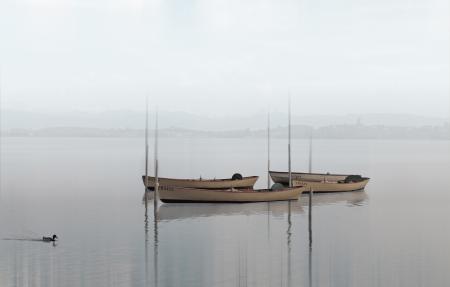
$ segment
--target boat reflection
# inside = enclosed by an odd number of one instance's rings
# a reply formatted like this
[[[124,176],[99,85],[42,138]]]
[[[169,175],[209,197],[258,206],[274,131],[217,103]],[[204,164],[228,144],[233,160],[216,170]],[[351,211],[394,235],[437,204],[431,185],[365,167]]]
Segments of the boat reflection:
[[[243,215],[249,215],[268,214],[268,211],[274,217],[281,217],[288,213],[286,202],[281,202],[261,203],[229,204],[217,203],[178,203],[162,204],[159,208],[158,215],[159,219],[163,221],[180,220],[205,217]],[[367,193],[363,191],[355,191],[357,192],[338,193],[330,193],[314,194],[313,199],[313,206],[322,206],[338,204],[346,204],[349,206],[363,206],[368,199]],[[302,214],[309,204],[307,200],[299,200],[297,201],[290,201],[290,209],[292,214]],[[152,192],[148,193],[148,201],[153,201]],[[309,197],[305,193],[302,197]],[[143,200],[145,204],[145,195]]]
[[[341,193],[318,193],[313,195],[312,206],[322,206],[340,204],[346,204],[351,207],[352,206],[360,206],[365,205],[369,198],[367,193],[363,190],[358,191],[349,192]],[[300,200],[302,202],[302,206],[306,206],[309,204],[308,201]],[[302,197],[307,197],[309,196],[307,192],[302,194]]]
[[[203,217],[223,216],[246,215],[252,215],[267,214],[269,211],[273,217],[283,217],[288,211],[286,202],[271,202],[269,206],[268,203],[229,204],[219,204],[210,203],[206,204],[202,203],[197,204],[191,203],[183,203],[165,204],[161,205],[159,212],[159,218],[163,221],[179,220]],[[295,214],[300,214],[304,212],[300,201],[291,201],[291,212]]]
[[[256,270],[265,269],[266,278],[268,285],[279,284],[286,286],[295,286],[303,279],[304,286],[314,286],[313,281],[317,281],[317,274],[314,270],[314,263],[316,255],[313,251],[313,215],[315,207],[338,205],[351,207],[365,205],[368,199],[366,192],[352,192],[336,194],[313,194],[310,207],[307,197],[297,201],[261,203],[232,204],[214,203],[178,203],[162,204],[157,211],[157,215],[152,217],[153,204],[149,205],[153,200],[150,192],[144,197],[145,211],[144,225],[145,235],[145,263],[146,269],[145,284],[153,286],[164,285],[165,279],[163,270],[158,270],[162,262],[167,254],[172,257],[180,253],[184,253],[188,256],[192,256],[191,251],[198,248],[200,258],[208,254],[220,254],[227,259],[220,259],[235,263],[221,266],[224,262],[217,259],[211,260],[220,266],[220,273],[212,267],[204,266],[198,277],[206,281],[216,281],[235,280],[238,285],[243,286],[253,281]],[[203,226],[199,229],[192,230],[182,221],[216,217],[230,217],[237,218],[241,217],[246,219],[239,219],[240,225],[222,225],[226,232],[222,229],[211,231],[218,242],[222,242],[231,252],[224,253],[209,241],[205,241],[199,248],[197,241],[184,240],[181,245],[171,234],[193,233],[201,237],[209,233],[205,231],[205,227],[209,226],[210,221],[196,221]],[[267,217],[267,223],[263,225],[252,225],[260,231],[256,233],[250,232],[249,218],[255,215],[254,219],[262,215]],[[303,276],[299,278],[297,269],[302,259],[298,259],[303,255],[306,263]],[[165,227],[164,238],[162,242],[158,230],[161,225]],[[170,264],[175,269],[184,267],[175,261]],[[226,240],[221,241],[230,231],[234,234]],[[267,232],[267,237],[262,241],[261,232]],[[259,259],[260,265],[251,265],[254,261]],[[266,254],[261,256],[254,255],[262,252]],[[153,223],[153,235],[151,229],[151,223]],[[237,255],[231,255],[235,249]],[[301,253],[302,247],[305,253]],[[304,197],[310,196],[306,193]]]

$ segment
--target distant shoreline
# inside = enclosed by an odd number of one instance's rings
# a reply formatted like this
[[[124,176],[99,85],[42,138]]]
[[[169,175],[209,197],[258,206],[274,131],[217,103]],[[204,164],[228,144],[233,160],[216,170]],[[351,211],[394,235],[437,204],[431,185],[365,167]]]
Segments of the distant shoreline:
[[[434,140],[450,140],[450,128],[448,124],[440,126],[406,127],[380,126],[357,125],[337,125],[312,128],[309,126],[303,126],[297,125],[292,127],[292,138],[307,139],[311,137],[319,139],[389,139]],[[88,137],[99,138],[139,138],[144,136],[144,129],[118,129],[96,128],[74,127],[49,127],[51,128],[33,129],[12,129],[0,132],[1,137],[77,137],[84,138]],[[245,129],[221,131],[208,131],[178,128],[173,127],[159,130],[160,137],[170,138],[188,138],[192,137],[199,138],[265,138],[268,131],[260,129]],[[271,138],[287,138],[287,127],[276,127],[271,130]],[[150,136],[153,132],[154,131],[150,131]]]

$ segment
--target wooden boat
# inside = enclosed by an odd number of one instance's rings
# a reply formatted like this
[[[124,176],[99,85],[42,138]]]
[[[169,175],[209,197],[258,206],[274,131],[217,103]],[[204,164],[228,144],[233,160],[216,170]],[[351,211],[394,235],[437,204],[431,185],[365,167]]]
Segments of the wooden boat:
[[[311,173],[304,173],[295,172],[291,173],[293,186],[305,186],[307,189],[312,188],[316,192],[343,192],[361,190],[365,188],[370,179],[366,177],[362,177],[358,175],[331,174]],[[288,172],[284,172],[270,171],[270,176],[275,183],[280,183],[287,186],[289,181],[289,176]]]
[[[246,189],[240,190],[232,188],[230,189],[210,189],[188,188],[168,186],[159,186],[159,198],[161,201],[166,203],[171,202],[212,202],[235,203],[258,202],[293,200],[297,200],[302,192],[306,190],[304,187],[286,188],[277,190],[267,190],[269,189],[262,190]]]
[[[209,189],[227,189],[231,188],[240,189],[248,189],[253,187],[257,180],[259,176],[252,176],[250,177],[242,177],[242,179],[235,179],[231,178],[227,179],[187,179],[165,178],[158,177],[158,181],[160,186],[182,187],[188,188]],[[153,189],[155,185],[155,177],[147,176],[148,181],[147,188]],[[143,176],[144,186],[145,184],[145,176]]]
[[[161,215],[165,213],[165,217],[175,219],[189,217],[183,213],[190,213],[194,214],[198,217],[206,217],[215,215],[260,214],[267,211],[267,206],[262,203],[258,203],[250,204],[246,209],[242,209],[239,204],[226,204],[214,203],[193,205],[189,203],[176,203],[168,205],[162,205],[159,210]],[[325,193],[315,194],[313,201],[313,206],[325,206],[346,203],[344,204],[355,206],[363,205],[368,198],[368,194],[366,192],[356,191],[351,192],[337,193]],[[270,212],[275,215],[283,214],[285,210],[285,205],[280,201],[278,202],[273,202],[270,206]],[[295,213],[303,213],[303,207],[308,207],[308,200],[293,201],[292,210]],[[147,199],[145,196],[145,191],[142,199],[142,203],[145,204],[145,199],[149,202],[153,201],[153,192],[148,192]],[[307,188],[302,196],[307,198],[309,190]],[[162,210],[171,210],[166,212]]]

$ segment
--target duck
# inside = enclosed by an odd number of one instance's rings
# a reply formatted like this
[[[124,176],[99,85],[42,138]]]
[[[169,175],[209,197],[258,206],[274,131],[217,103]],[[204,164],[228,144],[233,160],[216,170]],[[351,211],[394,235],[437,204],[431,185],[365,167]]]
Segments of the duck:
[[[43,236],[42,241],[49,242],[53,242],[57,240],[58,239],[57,235],[54,234],[52,237],[44,237]]]

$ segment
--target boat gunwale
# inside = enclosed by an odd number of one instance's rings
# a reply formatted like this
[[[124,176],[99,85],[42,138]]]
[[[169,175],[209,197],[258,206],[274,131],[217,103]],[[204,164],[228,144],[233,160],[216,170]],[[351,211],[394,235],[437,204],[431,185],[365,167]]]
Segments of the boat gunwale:
[[[256,179],[256,180],[260,177],[258,176],[246,176],[248,177],[244,177],[241,179],[224,178],[216,179],[204,179],[198,178],[200,179],[190,179],[174,178],[158,177],[158,180],[166,180],[179,181],[198,182],[206,183],[209,182],[225,182],[229,181],[236,182],[247,180]],[[143,179],[145,180],[146,175],[142,175]],[[156,178],[151,176],[146,176],[149,178],[154,178],[152,179]]]
[[[293,184],[296,182],[316,183],[325,184],[331,184],[348,185],[362,183],[367,182],[366,184],[369,182],[370,178],[362,178],[362,180],[360,181],[354,182],[350,182],[332,181],[320,181],[304,179],[294,179],[292,180]],[[305,185],[301,185],[299,186],[303,186]]]
[[[269,193],[286,192],[298,189],[302,189],[306,186],[300,186],[275,190],[267,189],[214,189],[210,189],[192,188],[186,187],[164,186],[159,186],[160,190],[169,191],[179,191],[183,191],[187,192],[195,190],[196,191],[220,192],[226,193],[237,194],[258,194]],[[168,190],[169,188],[173,190]]]
[[[229,204],[245,204],[256,203],[271,202],[275,202],[294,201],[299,200],[299,198],[295,198],[297,199],[285,199],[266,201],[217,201],[208,201],[188,200],[180,200],[166,199],[162,199],[160,200],[164,203],[201,203],[220,204],[224,203]]]
[[[365,192],[365,187],[363,187],[363,188],[347,190],[340,191],[330,190],[326,190],[314,191],[315,194],[341,194],[351,192]],[[305,192],[305,195],[301,194],[301,196],[308,196]]]
[[[358,175],[356,174],[340,174],[322,173],[317,173],[299,172],[291,172],[291,174],[296,175],[311,175],[330,176],[343,176]],[[272,173],[287,174],[288,174],[288,172],[278,171],[269,171],[269,173],[272,177]],[[370,178],[368,177],[364,177],[360,175],[363,180],[370,180]],[[309,181],[306,179],[301,179],[304,181]],[[292,179],[295,180],[297,179]]]

